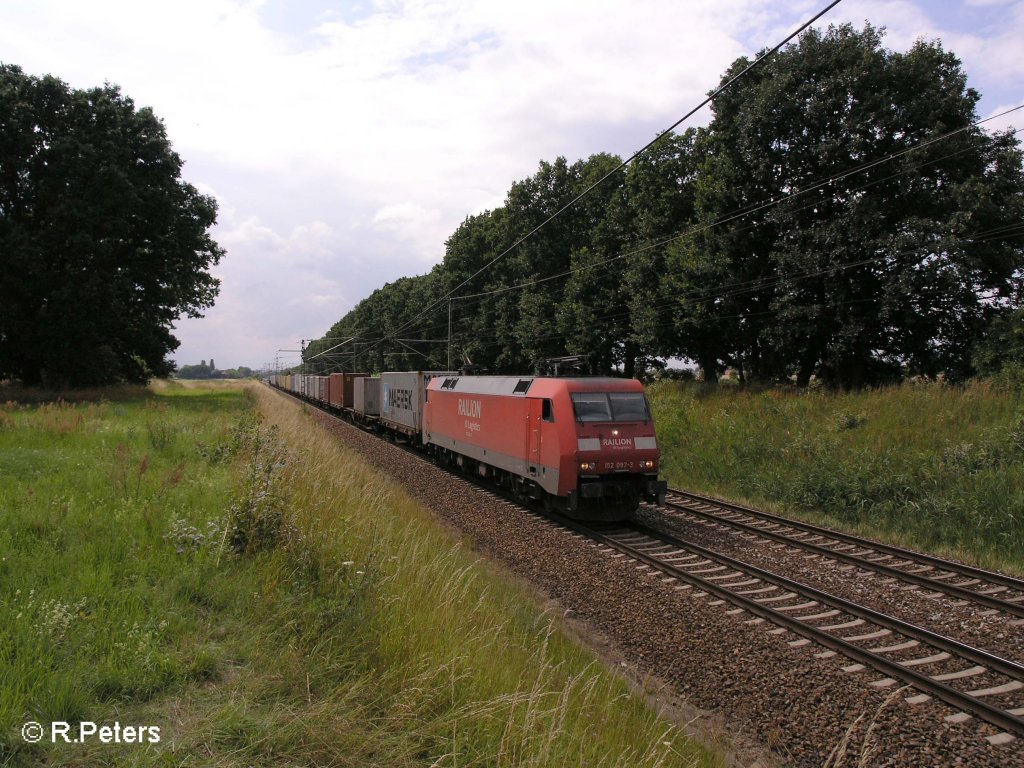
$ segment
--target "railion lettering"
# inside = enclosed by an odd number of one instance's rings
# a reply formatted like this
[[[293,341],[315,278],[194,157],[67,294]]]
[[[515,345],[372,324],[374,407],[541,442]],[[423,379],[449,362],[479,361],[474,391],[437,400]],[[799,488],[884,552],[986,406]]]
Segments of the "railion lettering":
[[[610,448],[628,448],[632,447],[632,438],[602,438],[602,446]]]
[[[482,405],[481,401],[477,400],[458,398],[458,415],[474,418],[481,418],[482,410]]]

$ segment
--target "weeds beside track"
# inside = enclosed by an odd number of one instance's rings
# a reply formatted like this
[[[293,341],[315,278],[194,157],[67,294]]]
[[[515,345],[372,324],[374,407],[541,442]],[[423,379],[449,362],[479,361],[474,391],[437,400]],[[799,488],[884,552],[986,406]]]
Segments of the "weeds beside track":
[[[649,388],[662,454],[662,470],[670,484],[776,511],[914,548],[960,559],[1024,577],[1024,396],[1019,389],[981,381],[958,387],[926,382],[849,394],[776,389],[760,391],[725,385],[710,391],[697,384],[665,383]]]

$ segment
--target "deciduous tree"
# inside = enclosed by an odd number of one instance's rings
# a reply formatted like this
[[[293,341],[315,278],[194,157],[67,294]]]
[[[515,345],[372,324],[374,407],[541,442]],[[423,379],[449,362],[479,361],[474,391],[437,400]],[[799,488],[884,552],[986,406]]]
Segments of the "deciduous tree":
[[[721,301],[710,312],[734,332],[722,341],[725,354],[755,378],[775,379],[793,375],[804,385],[814,373],[841,386],[860,386],[900,372],[958,377],[969,374],[972,345],[996,306],[1016,294],[1023,252],[1009,225],[1021,220],[1024,187],[1017,141],[1008,135],[991,136],[975,125],[978,94],[969,86],[959,60],[937,42],[918,42],[905,54],[884,49],[880,31],[868,26],[859,32],[848,25],[810,32],[715,100],[699,204],[706,229],[681,267],[684,280],[719,273]],[[729,77],[748,63],[740,58],[724,76]]]
[[[166,355],[178,346],[170,325],[183,315],[197,317],[214,302],[219,282],[208,273],[224,253],[207,232],[216,220],[216,202],[181,180],[182,160],[171,148],[164,126],[149,108],[139,108],[114,85],[76,91],[54,76],[34,77],[11,65],[0,65],[0,275],[0,377],[17,377],[27,384],[56,386],[91,385],[122,380],[139,381],[174,370]]]

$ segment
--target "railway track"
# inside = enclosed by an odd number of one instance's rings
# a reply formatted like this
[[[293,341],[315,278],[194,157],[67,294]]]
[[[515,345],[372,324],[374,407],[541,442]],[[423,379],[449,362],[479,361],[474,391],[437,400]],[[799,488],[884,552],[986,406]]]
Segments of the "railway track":
[[[815,655],[821,659],[841,655],[855,663],[842,667],[845,672],[853,673],[871,669],[883,676],[868,685],[881,689],[903,682],[919,692],[905,697],[908,704],[920,704],[934,697],[959,711],[946,717],[953,723],[974,716],[996,727],[1000,732],[986,737],[991,744],[1002,744],[1024,736],[1024,666],[894,617],[638,524],[592,527],[558,515],[548,515],[554,522],[594,541],[615,556],[626,556],[638,562],[638,568],[650,569],[680,583],[678,587],[734,605],[734,611],[752,613],[751,623],[772,622],[777,633],[792,632],[800,637],[789,644],[797,648],[814,642],[824,649]]]
[[[731,503],[671,488],[665,506],[672,511],[699,521],[729,528],[832,559],[854,567],[873,572],[1013,616],[1024,620],[1024,580],[912,551]]]
[[[633,524],[596,528],[559,516],[530,510],[530,514],[538,515],[590,539],[612,555],[636,560],[637,567],[657,574],[693,595],[732,605],[731,613],[750,613],[749,623],[770,623],[772,634],[792,633],[798,637],[789,643],[792,647],[819,646],[816,656],[823,659],[844,657],[852,662],[841,668],[846,673],[879,673],[866,684],[881,690],[902,683],[918,690],[903,697],[912,706],[935,698],[958,711],[945,718],[956,723],[975,717],[993,726],[997,732],[985,737],[993,746],[1024,738],[1024,665],[787,578],[640,525]],[[730,527],[754,526],[745,532],[772,538],[780,535],[774,525],[791,527],[807,535],[784,541],[789,546],[800,546],[800,539],[828,535],[833,541],[854,546],[839,550],[837,560],[852,557],[851,552],[869,547],[880,556],[882,545],[824,529],[809,531],[815,527],[764,514],[772,530],[764,531],[738,516]],[[736,516],[762,513],[690,494],[688,507],[677,493],[667,506],[718,525],[729,524],[721,512],[716,515],[703,508],[712,505]],[[946,561],[888,547],[903,556],[946,565]],[[825,547],[830,558],[836,552],[815,539],[812,545]],[[518,504],[489,487],[487,492]],[[1008,591],[1016,588],[1008,584],[998,584]],[[962,567],[988,576],[988,572]]]

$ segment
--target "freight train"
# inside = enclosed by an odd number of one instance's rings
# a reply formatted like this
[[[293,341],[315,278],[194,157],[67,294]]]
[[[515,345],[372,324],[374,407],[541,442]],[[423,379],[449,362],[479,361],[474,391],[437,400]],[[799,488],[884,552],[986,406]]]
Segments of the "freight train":
[[[658,477],[660,455],[653,422],[641,382],[635,380],[597,377],[573,378],[478,376],[442,371],[386,372],[374,377],[364,373],[338,373],[327,376],[288,374],[271,376],[268,383],[373,431],[410,444],[432,456],[439,464],[487,479],[521,498],[542,502],[546,507],[580,519],[615,520],[635,512],[641,499],[662,504],[668,485]]]

